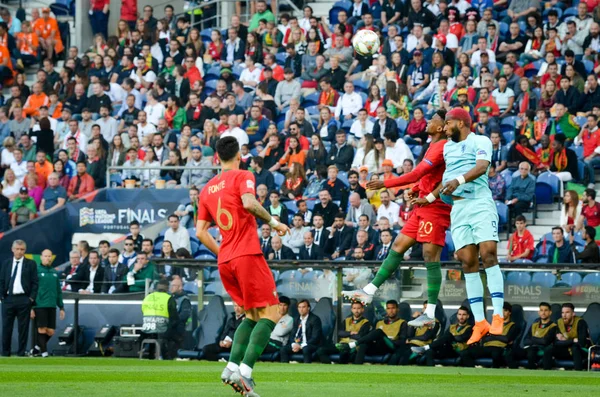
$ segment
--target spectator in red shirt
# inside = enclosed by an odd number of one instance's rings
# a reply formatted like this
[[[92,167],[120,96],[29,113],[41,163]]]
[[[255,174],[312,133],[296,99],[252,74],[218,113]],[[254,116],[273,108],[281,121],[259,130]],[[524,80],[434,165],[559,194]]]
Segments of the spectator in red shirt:
[[[189,81],[190,86],[193,87],[196,81],[202,80],[202,78],[201,74],[199,70],[195,65],[195,61],[193,57],[187,57],[185,61],[186,72],[183,76],[183,78],[190,80]]]
[[[584,191],[583,196],[583,204],[581,215],[579,218],[579,224],[577,228],[579,230],[583,229],[583,221],[585,220],[587,226],[590,226],[594,228],[600,226],[600,203],[595,201],[596,195],[596,190],[588,188]]]
[[[506,258],[508,262],[512,262],[518,259],[526,259],[531,260],[534,252],[534,239],[532,234],[526,229],[526,218],[522,215],[518,215],[515,220],[516,230],[511,236],[508,242],[508,253]]]
[[[584,161],[586,165],[588,178],[588,188],[594,188],[595,184],[595,166],[600,164],[600,155],[595,151],[600,145],[600,132],[598,125],[597,116],[590,114],[587,118],[586,128],[582,129],[575,141],[576,145],[583,145],[583,151]]]
[[[479,94],[479,101],[475,107],[475,114],[478,118],[480,110],[485,110],[488,114],[494,117],[499,116],[500,112],[499,108],[494,99],[490,94],[488,87],[481,87]]]

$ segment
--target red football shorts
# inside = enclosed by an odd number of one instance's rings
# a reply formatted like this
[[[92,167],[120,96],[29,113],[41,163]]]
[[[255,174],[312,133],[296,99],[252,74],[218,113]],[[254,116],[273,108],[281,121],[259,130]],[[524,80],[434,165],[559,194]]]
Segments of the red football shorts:
[[[241,306],[246,310],[280,304],[273,275],[261,253],[257,255],[251,255],[241,256],[224,263],[219,264],[219,272],[223,286],[234,302]]]
[[[401,233],[415,240],[420,243],[430,243],[444,247],[446,232],[450,225],[450,215],[451,207],[446,205],[438,205],[434,204],[429,206],[415,208],[411,216],[402,229]]]

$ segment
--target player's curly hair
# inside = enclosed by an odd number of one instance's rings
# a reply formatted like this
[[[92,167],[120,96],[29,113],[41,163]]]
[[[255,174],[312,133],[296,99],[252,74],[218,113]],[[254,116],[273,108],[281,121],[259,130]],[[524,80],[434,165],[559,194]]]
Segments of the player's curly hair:
[[[216,150],[219,158],[221,162],[227,162],[233,159],[238,152],[239,152],[240,148],[239,144],[236,138],[232,137],[225,137],[218,140],[216,144]]]

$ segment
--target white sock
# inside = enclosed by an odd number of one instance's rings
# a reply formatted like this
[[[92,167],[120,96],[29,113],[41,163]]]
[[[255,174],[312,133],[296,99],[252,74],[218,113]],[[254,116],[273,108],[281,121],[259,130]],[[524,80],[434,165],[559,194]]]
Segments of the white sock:
[[[436,304],[433,304],[427,303],[425,311],[425,314],[430,318],[435,318],[435,316]]]
[[[43,357],[48,357],[49,356],[48,352],[44,352],[40,355]]]
[[[471,310],[474,316],[475,321],[478,322],[485,320],[485,317],[483,301],[483,292],[484,294],[483,285],[478,271],[473,273],[464,273],[467,296],[469,300]]]
[[[430,347],[429,345],[425,345],[424,348],[425,351],[427,351],[431,348]]]
[[[504,279],[501,271],[498,264],[494,266],[486,269],[487,279],[487,284],[491,297],[493,307],[494,315],[498,315],[503,318],[504,292]]]
[[[350,348],[352,349],[356,347],[356,342],[350,342],[349,345]]]
[[[240,372],[240,373],[243,377],[250,378],[252,377],[252,368],[251,368],[247,365],[243,363],[239,366]]]
[[[239,365],[232,362],[228,362],[226,368],[234,372],[238,371],[239,367]]]
[[[371,283],[370,283],[364,287],[363,290],[363,291],[369,295],[374,295],[375,293],[378,289],[378,287]]]

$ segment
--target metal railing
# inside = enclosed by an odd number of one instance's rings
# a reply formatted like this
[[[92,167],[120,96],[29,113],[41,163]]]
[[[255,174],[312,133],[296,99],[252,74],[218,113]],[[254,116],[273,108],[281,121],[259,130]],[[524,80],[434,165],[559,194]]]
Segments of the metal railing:
[[[222,171],[220,167],[198,167],[190,168],[187,164],[180,166],[153,166],[149,167],[139,166],[106,166],[106,188],[111,187],[111,175],[114,173],[110,171],[116,171],[137,170],[146,171],[157,170],[161,171],[178,170],[186,170],[186,169],[195,171],[200,170],[209,170],[216,171],[216,174],[218,174]],[[150,187],[149,185],[141,186],[142,187]],[[140,181],[143,182],[149,182],[147,181]]]

